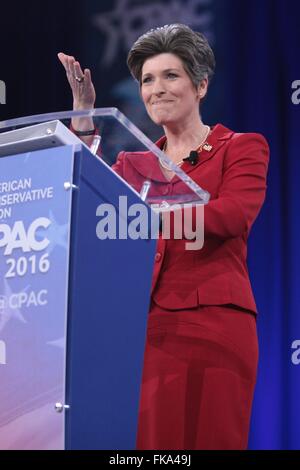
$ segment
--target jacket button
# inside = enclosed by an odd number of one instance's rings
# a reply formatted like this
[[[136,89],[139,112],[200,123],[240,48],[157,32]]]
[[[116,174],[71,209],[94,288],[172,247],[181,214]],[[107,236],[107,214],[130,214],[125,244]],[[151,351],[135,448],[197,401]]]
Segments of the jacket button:
[[[155,261],[158,262],[160,261],[162,257],[161,253],[156,253],[155,256]]]

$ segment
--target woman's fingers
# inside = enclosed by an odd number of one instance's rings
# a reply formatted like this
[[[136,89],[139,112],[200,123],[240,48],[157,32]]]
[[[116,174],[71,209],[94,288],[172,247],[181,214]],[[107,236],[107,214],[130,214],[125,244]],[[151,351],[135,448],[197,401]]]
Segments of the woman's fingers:
[[[61,52],[57,54],[58,58],[64,67],[65,67],[65,54]]]
[[[84,78],[87,84],[91,84],[92,82],[91,78],[91,74],[90,70],[86,68],[84,71]]]
[[[75,58],[72,56],[67,56],[67,72],[69,76],[69,78],[74,78],[74,66]]]
[[[70,56],[68,56],[65,54],[61,52],[59,54],[58,52],[58,57],[60,61],[64,67],[67,73],[68,73],[69,69],[69,67],[68,60]]]
[[[82,70],[79,62],[77,61],[76,60],[73,64],[73,69],[74,77],[80,78],[84,78],[84,74]]]
[[[86,75],[83,72],[79,62],[75,60],[76,59],[72,56],[67,55],[61,52],[62,53],[58,53],[58,57],[60,61],[64,67],[67,73],[69,79],[73,80],[75,77],[82,78]]]
[[[75,61],[75,58],[72,56],[67,55],[63,53],[58,53],[58,57],[60,61],[64,67],[68,76],[68,78],[75,74],[73,74],[73,65]]]
[[[93,107],[96,98],[95,91],[91,78],[91,73],[89,69],[84,69],[83,73],[80,63],[76,61],[74,57],[61,52],[58,53],[58,57],[65,69],[69,83],[71,87],[73,95],[73,101],[76,107],[80,108],[89,108]]]

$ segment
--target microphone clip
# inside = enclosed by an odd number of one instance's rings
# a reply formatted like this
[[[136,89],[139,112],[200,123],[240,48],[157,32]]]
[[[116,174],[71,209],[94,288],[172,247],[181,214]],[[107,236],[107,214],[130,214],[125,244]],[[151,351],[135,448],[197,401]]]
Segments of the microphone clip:
[[[198,162],[198,152],[195,150],[191,150],[189,156],[185,158],[183,158],[183,161],[187,161],[188,162],[193,166]]]

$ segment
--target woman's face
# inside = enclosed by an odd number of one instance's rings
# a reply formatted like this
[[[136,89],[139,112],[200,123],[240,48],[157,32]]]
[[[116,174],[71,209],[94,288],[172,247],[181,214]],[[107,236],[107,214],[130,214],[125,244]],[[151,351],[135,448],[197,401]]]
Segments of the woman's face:
[[[189,120],[192,115],[199,115],[199,93],[202,88],[202,96],[205,96],[206,88],[203,93],[204,79],[201,83],[197,91],[184,67],[181,59],[177,56],[171,53],[161,53],[146,60],[143,65],[142,69],[141,88],[141,95],[147,111],[150,117],[156,124],[166,126],[174,124],[179,125]]]

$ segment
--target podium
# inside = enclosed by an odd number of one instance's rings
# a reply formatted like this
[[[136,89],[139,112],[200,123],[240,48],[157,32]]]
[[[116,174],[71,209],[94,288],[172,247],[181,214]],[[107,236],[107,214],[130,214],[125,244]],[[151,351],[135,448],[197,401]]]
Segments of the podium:
[[[66,112],[28,117],[0,123],[0,247],[1,269],[0,316],[0,449],[135,449],[144,351],[154,257],[159,227],[157,213],[147,199],[148,186],[152,184],[150,175],[140,193],[109,167],[120,150],[148,149],[163,159],[168,158],[123,115],[113,107],[85,112]],[[101,135],[99,158],[70,131],[63,121],[79,115],[92,116]],[[185,182],[188,193],[193,201],[207,202],[208,195],[176,167],[176,171]],[[148,236],[138,230],[136,220],[128,208],[139,207],[147,221]],[[163,199],[157,205],[165,207],[171,202]]]

